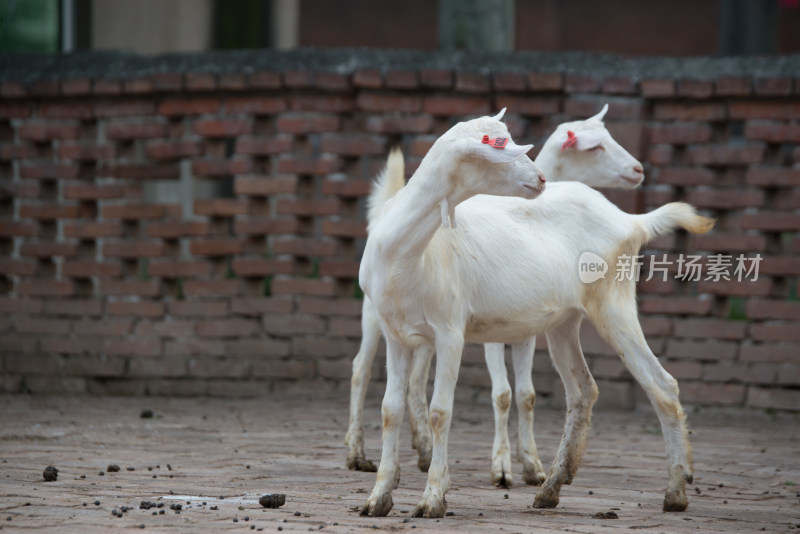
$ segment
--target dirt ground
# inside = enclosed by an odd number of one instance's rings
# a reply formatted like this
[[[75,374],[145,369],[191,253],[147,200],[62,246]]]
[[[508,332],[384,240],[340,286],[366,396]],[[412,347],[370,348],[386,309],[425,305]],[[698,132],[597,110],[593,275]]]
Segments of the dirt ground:
[[[592,533],[625,530],[672,533],[703,532],[800,532],[800,415],[698,411],[690,414],[696,479],[689,489],[690,506],[685,513],[665,513],[660,510],[667,477],[664,444],[653,413],[596,411],[587,454],[573,484],[563,488],[559,507],[551,511],[530,508],[538,488],[521,485],[521,466],[515,464],[515,486],[507,491],[488,484],[492,429],[491,407],[483,404],[457,404],[450,442],[451,490],[448,495],[448,517],[436,520],[409,517],[424,488],[425,476],[418,471],[407,428],[403,432],[402,480],[394,495],[394,510],[385,518],[361,517],[358,512],[374,482],[375,474],[347,471],[343,438],[348,415],[346,395],[271,397],[256,400],[0,396],[0,528],[8,532],[50,531],[91,533],[139,529],[162,532],[354,532],[380,530],[411,532],[567,532]],[[551,461],[561,434],[562,412],[540,408],[536,414],[537,445],[546,465]],[[377,463],[380,451],[379,398],[369,398],[367,414],[367,455]],[[266,493],[285,493],[287,502],[279,509],[262,509],[257,500]],[[58,468],[58,480],[45,483],[42,472],[49,464]],[[594,514],[615,511],[619,519],[595,519]],[[142,500],[156,503],[154,508],[140,509]],[[106,472],[111,463],[120,466],[119,472]],[[152,410],[153,418],[141,418],[143,410]]]

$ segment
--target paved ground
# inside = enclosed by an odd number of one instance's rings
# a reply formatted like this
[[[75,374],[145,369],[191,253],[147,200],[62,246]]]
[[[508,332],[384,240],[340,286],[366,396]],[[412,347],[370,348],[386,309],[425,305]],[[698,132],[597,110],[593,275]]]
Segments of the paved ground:
[[[591,533],[633,529],[644,532],[800,532],[800,416],[701,412],[690,414],[696,473],[687,512],[665,514],[660,509],[667,476],[663,441],[652,413],[597,412],[585,461],[572,486],[565,486],[557,510],[530,509],[537,488],[518,485],[507,491],[487,484],[492,425],[489,405],[458,405],[450,441],[452,489],[447,498],[452,516],[439,520],[408,518],[424,487],[424,477],[417,470],[408,432],[404,429],[403,478],[394,495],[395,507],[388,518],[360,518],[358,511],[374,481],[374,473],[351,472],[344,468],[345,450],[342,444],[347,415],[346,395],[243,400],[131,398],[67,398],[16,396],[0,397],[0,527],[5,531],[109,532],[140,529],[170,532],[318,531],[342,533],[368,530],[466,532],[570,532]],[[561,412],[543,409],[536,412],[537,442],[546,465],[553,457],[563,419]],[[378,399],[369,400],[368,457],[379,458]],[[286,493],[286,505],[276,510],[263,509],[257,502],[260,494]],[[41,471],[50,464],[59,467],[58,481],[44,483]],[[142,500],[165,504],[161,509],[139,510]],[[618,519],[594,519],[595,512],[617,511]],[[109,464],[118,464],[122,471],[101,475]],[[143,409],[154,410],[154,419],[140,418]],[[133,508],[117,517],[111,513],[124,506]],[[169,508],[181,503],[180,514]]]

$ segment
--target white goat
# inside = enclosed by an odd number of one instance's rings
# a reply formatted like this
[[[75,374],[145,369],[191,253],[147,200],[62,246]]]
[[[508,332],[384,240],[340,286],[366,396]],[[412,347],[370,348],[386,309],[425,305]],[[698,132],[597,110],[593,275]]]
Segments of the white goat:
[[[644,179],[642,165],[614,140],[602,122],[608,108],[606,104],[598,114],[588,119],[561,124],[549,138],[534,161],[550,181],[578,180],[595,187],[634,188]],[[350,422],[345,440],[348,450],[347,466],[351,469],[375,471],[374,463],[365,459],[363,435],[363,408],[369,376],[380,336],[378,320],[369,298],[365,296],[362,311],[362,339],[359,351],[354,359],[351,385]],[[528,484],[540,485],[547,476],[537,455],[533,431],[533,412],[535,397],[531,376],[535,338],[512,346],[519,422],[518,458],[523,464],[523,478]],[[505,365],[503,344],[486,344],[486,359],[492,382],[492,395],[495,414],[495,435],[492,458],[491,479],[496,486],[510,487],[512,483],[508,422],[511,394]],[[422,471],[428,471],[431,457],[431,442],[426,395],[428,375],[433,353],[421,347],[414,358],[407,398],[413,446],[419,453],[418,465]],[[388,198],[371,198],[368,217],[371,226],[378,218],[385,202],[405,185],[402,155],[398,152],[392,154],[376,189]]]
[[[578,330],[583,314],[588,315],[600,333],[611,343],[654,404],[665,436],[670,467],[664,510],[686,509],[685,483],[692,478],[691,453],[675,380],[663,369],[647,346],[637,320],[634,278],[619,280],[608,277],[583,285],[578,279],[578,257],[590,250],[612,266],[624,255],[635,255],[644,242],[680,226],[694,232],[705,232],[714,224],[683,203],[671,203],[647,215],[627,215],[583,183],[553,184],[535,203],[516,198],[470,197],[484,193],[502,194],[534,192],[516,183],[534,167],[527,158],[511,159],[519,155],[515,144],[503,159],[504,149],[474,150],[478,139],[485,135],[507,137],[507,128],[496,118],[487,117],[455,125],[434,144],[409,183],[386,204],[384,213],[371,228],[360,270],[360,284],[374,306],[387,342],[387,388],[382,405],[383,449],[376,484],[361,513],[385,516],[392,507],[391,490],[399,483],[398,442],[413,349],[421,346],[438,353],[430,415],[433,449],[425,494],[413,513],[417,516],[440,517],[446,512],[445,494],[449,486],[447,443],[455,386],[464,342],[523,342],[546,331],[555,366],[565,385],[568,408],[564,434],[550,473],[533,506],[556,507],[561,486],[571,481],[582,455],[597,390],[579,347]],[[457,223],[452,231],[436,231],[448,217]],[[386,195],[376,188],[373,199]]]

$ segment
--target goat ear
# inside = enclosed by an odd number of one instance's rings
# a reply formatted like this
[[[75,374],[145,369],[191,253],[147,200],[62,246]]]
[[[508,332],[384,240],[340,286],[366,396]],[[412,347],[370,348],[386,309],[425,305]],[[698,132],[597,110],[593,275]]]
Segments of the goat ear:
[[[568,131],[562,138],[562,152],[568,148],[573,147],[578,150],[588,150],[596,147],[601,144],[605,136],[605,130],[593,128],[576,132]]]
[[[492,117],[491,118],[495,120],[502,120],[503,117],[507,109],[507,108],[504,107],[498,114]]]
[[[606,103],[599,113],[594,116],[593,116],[586,120],[595,120],[601,123],[608,110],[608,104]]]
[[[501,140],[505,139],[505,145],[501,148],[496,148],[489,143],[488,135],[486,141],[485,143],[478,139],[474,139],[470,138],[465,140],[466,144],[466,151],[471,154],[478,156],[494,163],[509,163],[525,155],[534,145],[530,144],[526,145],[518,145],[509,138],[497,138]]]

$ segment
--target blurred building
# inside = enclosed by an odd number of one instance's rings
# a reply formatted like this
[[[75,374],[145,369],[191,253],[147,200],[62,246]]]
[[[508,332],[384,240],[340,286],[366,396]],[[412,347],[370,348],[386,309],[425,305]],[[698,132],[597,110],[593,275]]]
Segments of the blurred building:
[[[431,50],[442,48],[557,51],[582,50],[630,55],[688,56],[699,55],[782,54],[800,51],[800,0],[788,0],[564,0],[409,0],[399,3],[364,0],[188,0],[3,0],[0,4],[0,51],[66,51],[86,49],[129,50],[146,54],[240,48],[347,47],[401,48]]]

